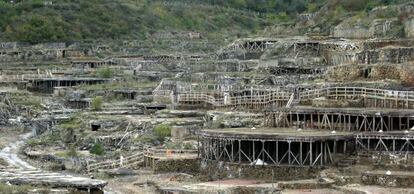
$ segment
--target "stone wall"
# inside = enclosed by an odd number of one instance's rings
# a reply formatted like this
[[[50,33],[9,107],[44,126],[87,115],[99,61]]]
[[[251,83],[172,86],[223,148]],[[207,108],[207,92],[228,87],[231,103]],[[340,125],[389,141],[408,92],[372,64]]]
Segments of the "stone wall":
[[[158,173],[162,173],[173,172],[178,173],[197,174],[199,171],[199,160],[196,158],[175,158],[173,159],[167,159],[155,160],[151,165],[154,172]]]
[[[413,184],[414,186],[414,174],[407,172],[401,172],[391,171],[391,175],[387,175],[385,171],[377,171],[375,172],[366,172],[362,174],[362,182],[367,185],[378,185],[386,187],[412,187]]]
[[[370,38],[371,36],[369,30],[369,29],[358,26],[355,26],[347,27],[338,26],[333,29],[333,34],[331,34],[335,37],[352,38],[361,39],[366,38]]]
[[[312,168],[308,167],[291,167],[283,166],[279,167],[271,166],[256,166],[246,165],[230,164],[221,162],[211,161],[203,161],[201,164],[200,174],[203,179],[209,180],[213,180],[231,178],[240,178],[257,179],[269,181],[273,180],[284,181],[316,178],[319,176],[319,172],[323,169],[316,167]],[[274,175],[272,179],[272,174]]]

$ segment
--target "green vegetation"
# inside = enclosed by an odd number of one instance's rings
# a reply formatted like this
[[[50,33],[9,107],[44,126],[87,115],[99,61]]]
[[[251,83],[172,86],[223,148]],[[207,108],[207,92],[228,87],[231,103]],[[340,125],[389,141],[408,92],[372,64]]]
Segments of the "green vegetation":
[[[42,102],[40,97],[31,95],[29,92],[21,91],[17,92],[14,92],[9,94],[9,99],[14,105],[18,106],[22,106],[31,107],[35,109],[39,109],[42,108],[41,104]]]
[[[83,1],[81,0],[54,0],[52,5],[45,5],[43,0],[20,1],[18,0],[11,4],[9,0],[0,0],[0,32],[2,40],[15,41],[21,41],[33,43],[59,41],[67,41],[109,39],[144,39],[146,34],[168,29],[183,31],[220,32],[224,31],[228,32],[237,31],[253,31],[270,24],[271,21],[244,10],[235,10],[223,7],[219,8],[206,3],[182,1],[138,0],[114,0],[110,1],[94,0]]]
[[[77,129],[81,128],[81,115],[75,114],[73,115],[71,115],[70,119],[69,119],[66,121],[60,122],[58,126],[59,129],[67,130],[70,129]]]
[[[180,142],[172,143],[174,142],[170,142],[166,144],[166,148],[171,149],[183,149],[185,150],[194,149],[193,145],[189,143]]]
[[[168,125],[162,124],[158,124],[160,125],[155,126],[153,130],[155,135],[160,142],[164,142],[165,138],[171,136],[171,127]]]
[[[127,88],[130,89],[152,88],[154,88],[160,83],[156,82],[139,82],[135,80],[134,80],[126,79],[128,80],[118,81],[114,81],[107,83],[91,85],[84,85],[76,86],[80,89],[85,90],[90,90],[88,91],[95,90],[111,90]]]
[[[113,71],[108,67],[101,67],[103,68],[99,68],[97,71],[97,73],[98,77],[107,79],[112,77],[113,75]]]
[[[0,39],[10,41],[20,41],[32,43],[60,41],[99,40],[140,40],[153,41],[150,35],[165,31],[195,31],[202,32],[204,37],[232,37],[256,32],[265,27],[284,22],[293,21],[297,14],[315,12],[323,7],[321,26],[325,25],[328,20],[330,25],[337,23],[340,18],[347,13],[372,10],[374,7],[408,2],[405,0],[282,0],[278,1],[272,0],[230,0],[226,1],[220,0],[196,0],[192,1],[182,0],[169,1],[157,0],[90,0],[86,1],[78,0],[55,0],[52,5],[47,5],[41,0],[32,0],[28,1],[16,0],[12,3],[8,0],[0,0]],[[162,46],[162,42],[153,42],[153,44]]]
[[[0,158],[0,166],[8,166],[8,162],[2,158]]]
[[[41,134],[41,135],[34,138],[29,139],[26,143],[28,144],[26,145],[33,146],[39,145],[46,146],[55,145],[61,143],[62,138],[61,140],[60,132],[58,131],[51,131]]]
[[[142,135],[136,138],[135,141],[138,142],[145,144],[152,144],[156,142],[157,138],[151,135],[145,134],[143,135]]]
[[[100,96],[96,96],[98,97],[94,97],[91,102],[91,106],[92,110],[98,111],[96,110],[102,110],[103,98]]]
[[[29,193],[30,190],[34,189],[34,188],[28,185],[10,185],[10,186],[4,183],[0,183],[0,194],[25,194]],[[45,191],[39,191],[39,193],[48,193],[46,189]]]
[[[60,152],[56,153],[57,156],[65,158],[74,158],[79,157],[79,154],[76,149],[76,146],[72,145],[70,145],[68,149],[62,152]]]
[[[104,146],[99,142],[95,143],[90,149],[89,152],[92,154],[98,155],[100,156],[104,154],[105,152]]]

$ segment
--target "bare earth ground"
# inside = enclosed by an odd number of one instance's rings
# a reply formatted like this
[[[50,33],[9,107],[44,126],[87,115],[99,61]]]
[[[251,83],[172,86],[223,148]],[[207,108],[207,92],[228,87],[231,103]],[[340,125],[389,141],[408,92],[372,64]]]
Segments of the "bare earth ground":
[[[18,129],[10,128],[2,126],[0,126],[0,134],[1,132],[0,139],[0,149],[2,149],[8,144],[11,142],[14,142],[18,140],[19,136],[19,135],[24,133],[22,130]]]
[[[286,190],[282,191],[282,194],[343,194],[344,192],[339,191],[331,189],[299,189],[295,190]]]

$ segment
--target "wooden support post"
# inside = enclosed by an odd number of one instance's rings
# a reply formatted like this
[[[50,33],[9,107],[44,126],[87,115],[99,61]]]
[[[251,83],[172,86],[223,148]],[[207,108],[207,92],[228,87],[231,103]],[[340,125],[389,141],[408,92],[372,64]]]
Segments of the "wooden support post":
[[[291,152],[292,154],[291,149],[291,143],[292,142],[288,141],[288,164],[291,165]]]
[[[262,160],[264,163],[265,159],[265,141],[262,140],[261,143],[262,141],[262,148],[261,152],[262,156]]]
[[[346,154],[346,148],[347,144],[345,139],[344,144],[344,154]]]
[[[241,164],[241,153],[242,149],[241,144],[241,140],[238,140],[238,146],[239,144],[238,151],[238,155],[239,159],[238,157],[238,163]]]
[[[198,135],[197,137],[197,158],[200,158],[200,150],[202,149],[203,149],[203,146],[201,146],[201,149],[200,148],[200,139]],[[201,143],[201,145],[203,145],[203,143]]]
[[[276,139],[276,163],[279,164],[279,153],[278,150],[279,152],[278,146],[278,142]]]
[[[256,159],[255,158],[255,143],[256,142],[252,141],[253,145],[252,146],[253,151],[252,149],[252,157],[253,155],[252,159],[253,157],[253,161],[254,163]]]
[[[300,154],[299,152],[300,156],[299,157],[301,167],[303,165],[303,161],[302,150],[302,141],[300,141],[300,149],[299,147]]]
[[[321,129],[322,127],[322,126],[320,118],[320,114],[318,111],[317,115],[318,119],[318,129]]]
[[[321,154],[320,161],[320,165],[323,166],[323,143],[321,140],[320,145],[320,156]]]
[[[336,158],[337,146],[337,140],[334,140],[333,151],[333,157],[336,162]]]
[[[396,152],[395,147],[395,140],[393,137],[392,142],[392,152],[395,153]]]
[[[311,141],[310,143],[309,151],[310,157],[310,166],[313,166],[313,157],[312,159],[313,156],[312,151],[312,147],[313,145]]]
[[[231,162],[234,163],[234,140],[230,140],[231,144]]]

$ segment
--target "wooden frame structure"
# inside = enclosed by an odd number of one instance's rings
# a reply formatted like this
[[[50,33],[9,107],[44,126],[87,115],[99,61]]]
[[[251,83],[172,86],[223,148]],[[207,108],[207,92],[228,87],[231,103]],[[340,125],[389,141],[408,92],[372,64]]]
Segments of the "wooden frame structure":
[[[306,129],[336,130],[339,131],[357,131],[362,132],[389,131],[404,130],[411,129],[414,125],[414,118],[411,116],[414,115],[414,111],[406,110],[399,110],[401,111],[394,110],[372,109],[350,108],[343,109],[335,108],[325,108],[303,107],[296,107],[288,109],[281,109],[266,111],[264,121],[267,126],[276,127],[296,127]]]
[[[218,161],[242,165],[248,164],[253,165],[291,166],[306,167],[332,165],[336,163],[341,157],[352,152],[349,142],[353,141],[353,134],[347,134],[333,135],[309,136],[305,135],[301,136],[296,135],[292,136],[277,133],[277,129],[275,129],[275,133],[271,135],[264,135],[259,132],[256,134],[247,135],[244,133],[237,133],[231,134],[218,132],[218,133],[207,130],[202,131],[199,135],[199,149],[200,157],[205,160]],[[258,162],[259,159],[265,163]]]
[[[91,85],[104,83],[109,81],[108,79],[92,78],[82,78],[78,77],[74,78],[68,77],[63,77],[59,78],[47,78],[31,79],[27,79],[27,80],[31,85],[29,88],[36,91],[41,91],[51,93],[53,93],[55,87],[61,87],[66,86],[68,87],[75,86],[83,84]]]
[[[388,90],[371,88],[359,87],[328,87],[324,88],[316,89],[302,91],[298,94],[301,101],[305,101],[310,100],[321,97],[325,97],[329,99],[356,99],[360,98],[364,100],[363,101],[364,107],[389,108],[406,109],[414,109],[414,91],[406,91]]]
[[[321,75],[325,74],[326,70],[326,67],[305,67],[287,66],[279,66],[275,67],[268,67],[269,70],[271,74],[278,76],[287,75]]]
[[[292,103],[294,96],[293,94],[289,94],[285,92],[276,92],[268,91],[264,93],[262,92],[252,92],[244,94],[242,93],[238,95],[230,96],[230,95],[217,98],[211,95],[206,94],[202,93],[183,93],[177,95],[177,103],[182,106],[188,105],[195,106],[205,106],[215,108],[223,108],[227,107],[236,108],[242,107],[245,108],[258,110],[259,109],[274,107],[283,107],[290,103]]]
[[[385,154],[402,155],[408,155],[408,154],[412,155],[414,152],[414,134],[410,132],[395,132],[379,133],[375,133],[369,132],[371,133],[364,133],[356,134],[356,148],[359,153],[364,152],[377,152]]]

